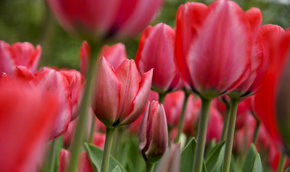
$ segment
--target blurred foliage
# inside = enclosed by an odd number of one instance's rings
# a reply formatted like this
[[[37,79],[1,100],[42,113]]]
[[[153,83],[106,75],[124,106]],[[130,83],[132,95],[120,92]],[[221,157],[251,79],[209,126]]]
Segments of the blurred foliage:
[[[45,65],[79,69],[79,51],[81,46],[82,40],[65,32],[55,19],[46,5],[45,0],[0,0],[0,39],[5,41],[11,44],[15,42],[22,42],[27,41],[33,43],[34,45],[41,44],[43,52],[40,66]],[[286,4],[280,4],[275,1],[249,0],[239,0],[237,3],[245,10],[246,10],[252,7],[259,7],[263,13],[263,24],[268,24],[270,23],[279,25],[285,28],[290,27],[290,3]],[[152,25],[161,22],[166,23],[175,28],[175,17],[178,6],[186,2],[186,0],[166,0],[162,9],[156,17]],[[127,52],[129,58],[134,58],[137,51],[139,36],[134,39],[125,41]],[[208,4],[213,0],[198,0],[201,2]]]

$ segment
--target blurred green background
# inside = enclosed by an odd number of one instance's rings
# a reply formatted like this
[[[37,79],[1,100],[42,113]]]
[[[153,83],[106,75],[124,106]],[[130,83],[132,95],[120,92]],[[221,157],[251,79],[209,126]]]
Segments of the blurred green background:
[[[79,51],[81,46],[82,40],[65,32],[55,19],[46,5],[45,0],[0,0],[0,39],[5,41],[11,44],[15,42],[23,42],[25,41],[33,43],[34,45],[39,44],[42,46],[43,52],[40,66],[46,65],[49,66],[54,66],[79,69]],[[270,23],[279,25],[285,28],[290,27],[290,5],[289,0],[274,0],[270,1],[264,0],[239,0],[237,3],[245,10],[246,10],[252,7],[257,7],[261,9],[263,14],[263,24],[268,24]],[[163,22],[175,27],[175,15],[179,5],[186,2],[186,0],[166,0],[162,9],[152,24],[159,22]],[[127,52],[129,58],[134,58],[138,47],[139,36],[132,40],[125,41]],[[203,1],[198,1],[208,4],[213,0],[205,0]]]

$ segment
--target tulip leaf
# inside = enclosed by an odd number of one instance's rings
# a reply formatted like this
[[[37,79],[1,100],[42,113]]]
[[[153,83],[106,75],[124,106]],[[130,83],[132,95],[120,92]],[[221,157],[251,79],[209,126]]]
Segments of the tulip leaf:
[[[290,172],[290,167],[286,169],[285,172]]]
[[[245,158],[245,161],[243,167],[242,172],[262,172],[262,165],[261,161],[260,156],[255,147],[254,144],[252,144]]]
[[[208,155],[205,160],[206,167],[208,171],[214,172],[218,172],[221,169],[224,156],[225,144],[224,142],[223,142],[216,145],[212,148],[208,154]]]
[[[94,169],[94,171],[98,171],[99,172],[101,170],[102,158],[103,154],[103,150],[91,144],[89,144],[85,143],[84,146],[88,156],[90,160],[93,165]],[[110,157],[109,170],[110,171],[119,172],[126,172],[126,171],[118,161],[111,155]]]
[[[195,150],[196,142],[195,138],[192,138],[189,142],[184,149],[181,154],[180,171],[183,172],[192,172],[193,164],[194,154]]]

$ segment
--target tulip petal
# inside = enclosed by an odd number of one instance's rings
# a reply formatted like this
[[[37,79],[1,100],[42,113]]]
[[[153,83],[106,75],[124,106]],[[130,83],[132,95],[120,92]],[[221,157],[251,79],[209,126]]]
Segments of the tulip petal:
[[[201,27],[197,29],[198,37],[193,40],[187,59],[187,65],[189,66],[192,81],[198,92],[204,96],[208,93],[210,97],[216,96],[225,92],[242,82],[249,72],[251,52],[251,33],[250,28],[243,11],[239,7],[238,5],[231,1],[217,1],[208,7],[210,12],[203,23]]]
[[[262,23],[262,15],[260,9],[256,8],[252,8],[250,9],[245,13],[249,23],[250,24],[253,35],[254,39],[258,33],[260,27]]]
[[[85,40],[82,44],[80,52],[80,59],[81,57],[80,68],[81,72],[85,77],[87,70],[88,64],[90,57],[90,47],[89,45]]]
[[[128,115],[124,116],[121,116],[122,125],[128,124],[136,120],[141,113],[144,108],[145,105],[150,91],[152,81],[153,73],[153,69],[151,69],[151,70],[143,74],[141,82],[139,83],[139,87],[140,87],[136,96],[132,102],[130,112],[129,110]]]
[[[180,170],[181,150],[180,145],[180,144],[172,144],[170,149],[169,151],[164,157],[159,164],[156,170],[156,172],[179,172]]]
[[[5,73],[10,76],[13,75],[14,67],[15,69],[15,64],[11,56],[9,49],[10,49],[10,45],[4,42],[5,41],[0,41],[0,71],[1,73]]]
[[[190,76],[189,67],[191,66],[187,66],[186,58],[190,48],[190,45],[193,39],[196,39],[197,35],[197,30],[201,25],[205,18],[207,14],[207,6],[201,3],[187,3],[184,5],[182,5],[178,8],[176,20],[176,31],[175,52],[175,61],[178,68],[184,81],[192,86],[193,83],[190,83]]]
[[[118,112],[120,105],[120,97],[121,85],[113,70],[111,65],[108,63],[104,57],[102,57],[98,60],[97,69],[98,69],[96,77],[97,78],[96,89],[94,99],[93,108],[96,115],[100,120],[106,124],[111,125],[117,120],[118,116]]]
[[[149,124],[148,126],[149,119],[150,103],[148,103],[148,104],[143,115],[139,129],[138,140],[139,138],[139,150],[144,150],[146,146],[148,141],[147,138],[148,128]]]
[[[114,68],[115,69],[126,59],[127,59],[126,51],[125,49],[125,45],[121,43],[118,43],[112,46],[111,47],[106,45],[102,48],[101,53],[101,55],[105,57],[106,59]]]

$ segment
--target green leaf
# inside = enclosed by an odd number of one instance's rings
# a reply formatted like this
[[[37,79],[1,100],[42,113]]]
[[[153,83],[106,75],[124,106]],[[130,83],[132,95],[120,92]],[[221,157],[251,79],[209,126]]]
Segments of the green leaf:
[[[194,154],[195,150],[196,142],[195,138],[192,138],[184,149],[181,154],[180,171],[183,172],[192,172],[193,164]]]
[[[202,172],[207,172],[207,168],[205,162],[203,162],[203,165]]]
[[[224,157],[225,144],[226,143],[222,142],[213,147],[206,158],[205,162],[207,170],[213,172],[219,172],[222,166],[223,159]]]
[[[285,172],[290,172],[290,167],[286,169]]]
[[[252,144],[246,156],[245,161],[244,163],[242,172],[262,172],[262,165],[261,161],[260,156],[255,147],[254,144]]]
[[[89,144],[85,143],[84,146],[88,156],[89,157],[92,164],[93,164],[94,170],[95,171],[100,171],[101,169],[102,160],[103,154],[103,150],[91,144]],[[109,171],[113,171],[114,169],[114,172],[118,172],[118,169],[121,172],[126,172],[126,171],[118,161],[112,156],[110,156]]]

